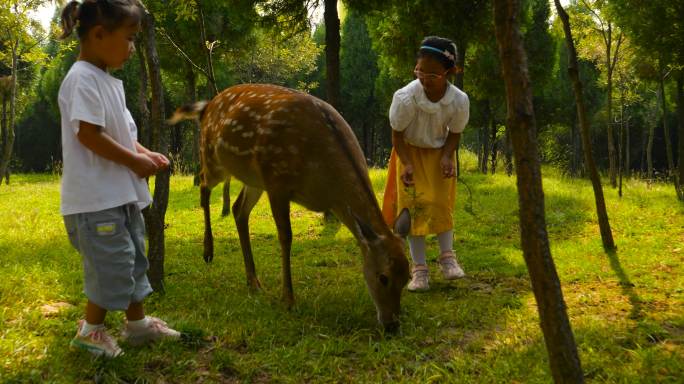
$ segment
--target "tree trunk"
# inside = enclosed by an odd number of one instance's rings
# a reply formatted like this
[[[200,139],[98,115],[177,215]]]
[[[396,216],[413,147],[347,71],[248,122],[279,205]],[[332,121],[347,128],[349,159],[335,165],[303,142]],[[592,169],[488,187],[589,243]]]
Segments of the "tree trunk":
[[[217,85],[215,79],[215,75],[214,71],[213,64],[212,52],[213,48],[211,48],[207,45],[208,41],[207,39],[204,15],[202,5],[199,0],[197,0],[197,6],[199,15],[200,27],[200,33],[202,48],[205,52],[207,63],[208,86],[209,86],[212,92],[212,97],[218,94],[218,90]]]
[[[608,38],[606,47],[607,63],[607,137],[609,161],[609,177],[611,185],[614,189],[616,186],[616,151],[614,141],[612,107],[612,77],[613,71],[611,63],[611,26],[609,22],[608,27]]]
[[[663,127],[663,131],[666,147],[666,154],[668,165],[667,174],[667,178],[673,182],[675,186],[675,190],[678,191],[678,181],[673,177],[675,172],[671,139],[670,134],[669,126],[667,122],[668,114],[667,103],[667,99],[665,91],[664,81],[664,77],[661,72],[661,75],[659,81],[661,99]]]
[[[676,80],[677,96],[678,126],[678,170],[675,174],[677,181],[677,193],[679,200],[684,201],[684,71],[680,71]]]
[[[8,133],[8,126],[7,105],[9,97],[8,94],[9,89],[1,89],[2,93],[2,112],[0,130],[0,148],[4,148]],[[0,176],[0,185],[2,182],[3,178],[4,177]],[[7,180],[8,185],[10,180]]]
[[[648,141],[646,150],[647,170],[647,179],[652,179],[654,175],[652,153],[653,146],[655,134],[655,128],[657,124],[657,104],[650,112],[651,117],[648,121],[649,126],[648,137]],[[660,99],[660,94],[659,92],[657,98]],[[657,103],[661,102],[658,99]]]
[[[142,35],[136,42],[136,49],[140,63],[140,75],[139,104],[140,120],[138,124],[138,141],[145,147],[150,148],[150,141],[151,141],[149,125],[150,115],[148,104],[148,84],[147,63],[146,65]]]
[[[622,197],[623,175],[623,155],[624,147],[623,143],[624,137],[624,92],[621,92],[620,105],[620,124],[618,127],[618,179],[619,177],[618,186],[618,193],[619,197]]]
[[[153,289],[163,294],[164,290],[165,226],[165,215],[168,203],[170,174],[170,168],[158,173],[155,178],[155,187],[152,205],[144,210],[145,221],[149,240],[148,251],[148,257],[150,265],[148,276]],[[151,87],[151,104],[150,114],[151,150],[162,153],[168,153],[168,132],[163,126],[165,112],[159,59],[156,46],[155,27],[155,20],[152,14],[146,12],[142,24],[142,37],[145,49],[147,68],[149,72],[149,79]]]
[[[555,383],[583,383],[583,376],[581,366],[569,320],[567,314],[560,284],[550,250],[546,227],[540,162],[532,96],[528,74],[527,58],[519,28],[521,9],[520,0],[494,0],[494,22],[507,98],[507,129],[510,129],[515,159],[519,204],[521,243],[533,290],[537,304],[552,375]]]
[[[580,148],[580,144],[578,138],[578,130],[576,117],[573,116],[571,131],[572,155],[570,174],[575,178],[579,173],[580,160],[579,158]]]
[[[9,184],[10,164],[15,138],[15,124],[17,89],[18,48],[19,44],[18,36],[12,43],[12,55],[11,74],[9,96],[10,107],[9,120],[6,125],[6,132],[5,139],[0,158],[0,186],[2,183],[2,179],[6,179],[6,184]]]
[[[325,37],[326,48],[325,46],[326,62],[326,87],[328,103],[339,111],[340,103],[340,61],[339,57],[340,45],[340,22],[337,10],[337,0],[324,0],[324,7]]]
[[[582,87],[583,87],[579,77],[579,69],[577,61],[577,55],[572,36],[570,25],[569,16],[560,4],[559,0],[554,0],[559,16],[562,22],[567,48],[569,52],[568,59],[568,72],[573,84],[578,118],[580,125],[585,161],[585,167],[589,173],[593,188],[596,204],[597,214],[603,246],[608,250],[613,250],[615,247],[610,226],[603,193],[600,177],[593,158],[590,134],[590,124],[586,112]]]
[[[199,121],[195,120],[186,123],[192,131],[192,141],[191,164],[190,168],[192,171],[194,176],[192,185],[199,186],[199,172],[200,168],[199,163],[199,134],[200,126]],[[186,63],[185,83],[186,103],[193,103],[197,101],[197,93],[196,76],[192,64]]]
[[[489,130],[490,122],[492,119],[492,115],[491,106],[488,98],[484,103],[484,114],[483,125],[480,131],[480,136],[482,137],[481,154],[480,169],[483,174],[487,174],[489,154]]]
[[[467,43],[461,41],[460,46],[456,48],[461,49],[456,59],[456,66],[462,69],[456,73],[454,81],[454,85],[461,90],[463,90],[464,79],[465,61],[467,49]],[[459,177],[461,173],[460,170],[460,155],[459,157],[461,141],[459,141],[455,150],[456,154],[456,176]]]
[[[624,167],[625,177],[629,179],[631,176],[631,158],[630,154],[631,150],[630,131],[629,120],[629,116],[625,122],[625,162]]]
[[[512,176],[513,170],[513,164],[512,155],[513,157],[512,148],[512,141],[510,130],[506,128],[505,135],[505,144],[504,149],[505,161],[504,159],[505,165],[505,171],[508,176]]]
[[[497,157],[497,151],[498,153],[496,136],[497,132],[497,125],[496,121],[493,117],[490,121],[491,126],[490,128],[491,132],[491,136],[490,140],[491,144],[491,163],[490,170],[492,175],[496,173]]]

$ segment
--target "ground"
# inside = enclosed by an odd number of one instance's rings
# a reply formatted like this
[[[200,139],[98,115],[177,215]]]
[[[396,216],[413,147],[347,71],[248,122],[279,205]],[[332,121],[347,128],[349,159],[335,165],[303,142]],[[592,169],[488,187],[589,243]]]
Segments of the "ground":
[[[172,176],[167,233],[166,294],[155,294],[146,301],[147,310],[190,336],[183,342],[169,342],[138,348],[123,344],[125,356],[109,362],[67,349],[84,305],[80,259],[68,242],[59,213],[59,177],[55,175],[15,175],[10,186],[0,185],[0,321],[0,383],[149,382],[153,383],[314,382],[378,382],[549,383],[551,378],[535,305],[519,244],[515,178],[501,174],[484,176],[475,172],[472,157],[466,156],[455,209],[455,249],[469,277],[452,283],[441,280],[435,261],[438,246],[434,238],[428,242],[432,290],[423,294],[404,294],[401,335],[384,335],[375,323],[375,311],[362,276],[359,250],[347,228],[324,222],[321,215],[294,206],[292,216],[294,238],[292,265],[296,305],[289,311],[281,304],[279,247],[267,200],[263,197],[251,216],[252,235],[257,272],[264,288],[261,293],[250,293],[246,285],[241,253],[232,217],[220,219],[221,194],[218,188],[212,195],[216,252],[212,265],[201,260],[203,227],[198,190],[189,176]],[[684,366],[684,205],[676,200],[672,186],[627,180],[622,199],[610,186],[605,188],[608,210],[618,251],[608,255],[601,247],[591,186],[588,180],[567,178],[553,169],[543,169],[548,229],[555,261],[587,381],[599,383],[682,383]],[[385,183],[385,170],[370,171],[378,199]],[[105,322],[117,335],[122,323],[122,314],[112,313]],[[233,197],[240,187],[234,181]]]

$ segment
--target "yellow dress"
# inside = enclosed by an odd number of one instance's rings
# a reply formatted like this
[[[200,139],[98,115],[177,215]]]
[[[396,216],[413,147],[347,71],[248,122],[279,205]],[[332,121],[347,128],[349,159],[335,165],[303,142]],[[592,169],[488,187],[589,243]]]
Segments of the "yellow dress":
[[[413,146],[407,144],[408,154],[413,164],[414,170],[413,177],[415,185],[405,186],[400,177],[403,170],[403,165],[393,149],[391,153],[387,181],[382,208],[383,216],[387,224],[392,226],[397,215],[404,208],[408,208],[411,216],[411,226],[410,235],[417,236],[422,236],[441,233],[453,229],[453,218],[452,213],[454,205],[456,192],[456,178],[443,178],[440,162],[442,148],[421,148]]]

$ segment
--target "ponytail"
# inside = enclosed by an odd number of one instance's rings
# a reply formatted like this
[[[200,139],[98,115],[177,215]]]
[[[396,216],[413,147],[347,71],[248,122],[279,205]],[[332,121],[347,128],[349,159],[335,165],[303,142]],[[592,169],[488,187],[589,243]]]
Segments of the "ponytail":
[[[63,31],[59,39],[63,40],[70,36],[78,23],[80,3],[74,0],[68,3],[64,8],[61,14],[61,26]]]

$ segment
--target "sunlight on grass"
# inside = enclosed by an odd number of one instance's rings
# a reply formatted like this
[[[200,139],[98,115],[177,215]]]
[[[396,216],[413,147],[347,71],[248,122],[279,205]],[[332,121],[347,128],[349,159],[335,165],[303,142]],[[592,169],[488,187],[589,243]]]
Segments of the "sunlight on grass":
[[[443,282],[435,265],[438,248],[435,238],[427,238],[432,290],[423,294],[404,294],[401,336],[385,337],[375,324],[375,311],[362,277],[360,251],[346,227],[323,222],[322,214],[292,207],[293,243],[292,271],[297,305],[288,312],[280,302],[280,248],[266,197],[253,210],[250,222],[257,272],[264,288],[262,293],[248,292],[239,242],[232,217],[221,218],[220,187],[213,192],[212,205],[216,251],[214,263],[207,265],[202,260],[203,223],[198,191],[189,176],[173,176],[167,220],[166,295],[151,295],[146,304],[149,313],[162,317],[191,336],[188,343],[167,343],[141,348],[124,345],[126,355],[114,361],[100,361],[67,349],[84,304],[80,258],[69,245],[59,213],[59,179],[49,175],[15,175],[11,186],[0,185],[0,208],[4,214],[0,239],[0,382],[165,382],[389,382],[546,383],[551,380],[535,305],[519,243],[516,177],[477,174],[475,155],[463,152],[455,218],[455,248],[469,277],[456,282]],[[587,180],[567,178],[553,169],[544,169],[546,219],[551,246],[588,382],[678,382],[684,374],[684,249],[684,206],[677,202],[671,186],[627,180],[622,199],[609,186],[605,190],[608,210],[618,251],[607,255],[601,247],[591,186]],[[387,170],[371,169],[371,177],[377,198],[382,199]],[[118,334],[122,314],[109,314],[106,324]],[[230,195],[236,197],[241,184],[233,182]]]

